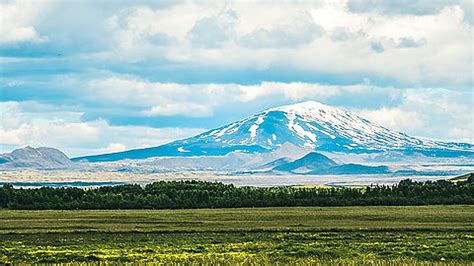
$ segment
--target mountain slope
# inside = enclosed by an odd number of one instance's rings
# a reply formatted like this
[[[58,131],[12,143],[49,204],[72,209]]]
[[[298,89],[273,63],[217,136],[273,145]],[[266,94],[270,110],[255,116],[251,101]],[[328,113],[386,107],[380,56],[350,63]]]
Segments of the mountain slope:
[[[402,133],[392,131],[349,112],[313,101],[301,103],[268,109],[244,119],[203,133],[194,137],[151,148],[132,150],[118,153],[81,157],[73,160],[100,161],[112,161],[124,159],[140,159],[158,156],[193,156],[224,155],[232,151],[253,152],[268,152],[276,149],[284,143],[289,143],[301,147],[308,147],[315,150],[333,152],[362,153],[378,152],[390,150],[401,151],[405,153],[421,153],[426,155],[447,156],[472,155],[474,150],[471,144],[441,142],[412,137]]]
[[[28,146],[21,149],[17,149],[9,153],[0,155],[0,167],[24,167],[47,168],[59,168],[66,167],[72,165],[71,161],[65,154],[58,150],[53,148],[42,147],[38,148],[33,148]]]

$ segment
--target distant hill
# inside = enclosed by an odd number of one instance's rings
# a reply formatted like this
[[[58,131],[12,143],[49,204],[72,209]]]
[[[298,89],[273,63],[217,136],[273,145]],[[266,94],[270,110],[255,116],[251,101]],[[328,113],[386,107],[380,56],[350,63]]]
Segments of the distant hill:
[[[316,151],[347,153],[382,153],[388,151],[393,151],[408,155],[417,154],[440,157],[474,156],[473,144],[446,142],[416,138],[403,133],[393,131],[369,121],[353,113],[334,107],[310,101],[291,105],[272,108],[219,128],[213,129],[196,136],[155,147],[132,150],[122,152],[73,158],[74,161],[87,161],[91,162],[112,161],[127,159],[141,159],[164,156],[219,156],[238,151],[250,153],[266,153],[276,150],[286,142],[299,147],[308,147]]]
[[[337,163],[325,156],[321,154],[315,152],[311,152],[301,158],[294,161],[283,164],[276,167],[272,170],[284,171],[288,171],[286,172],[292,171],[303,168],[307,171],[312,171],[324,169],[333,167],[337,166]]]
[[[264,164],[258,167],[258,168],[265,169],[274,169],[274,168],[287,163],[291,162],[291,160],[287,158],[280,158],[275,160],[274,160],[270,162]]]
[[[474,183],[474,172],[470,172],[472,173],[469,173],[459,176],[449,179],[449,180],[453,182],[466,181],[472,183]]]
[[[327,157],[321,154],[314,152],[312,152],[297,160],[283,164],[282,164],[272,169],[275,171],[279,171],[295,173],[306,174],[332,174],[336,175],[341,174],[376,174],[389,173],[388,167],[384,166],[370,166],[358,164],[338,164],[334,161]]]
[[[28,146],[27,147],[15,150],[10,153],[2,154],[0,156],[0,167],[4,168],[15,167],[23,167],[46,168],[62,168],[70,166],[74,163],[62,152],[57,149],[45,147],[35,148]]]

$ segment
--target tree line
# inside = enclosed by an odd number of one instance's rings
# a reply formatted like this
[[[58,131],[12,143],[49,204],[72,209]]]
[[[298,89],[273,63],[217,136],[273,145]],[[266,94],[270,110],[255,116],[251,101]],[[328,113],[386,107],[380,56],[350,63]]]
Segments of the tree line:
[[[253,187],[242,187],[214,182],[190,181],[155,182],[144,186],[133,184],[100,187],[87,189],[72,187],[55,188],[47,187],[32,189],[15,188],[10,184],[6,184],[0,187],[0,208],[7,209],[60,209],[64,210],[85,209],[169,209],[202,208],[266,207],[299,206],[331,206],[406,205],[459,204],[474,204],[474,183],[470,181],[453,183],[446,180],[421,182],[416,182],[406,179],[393,186],[382,185],[362,187],[273,187],[269,188]]]

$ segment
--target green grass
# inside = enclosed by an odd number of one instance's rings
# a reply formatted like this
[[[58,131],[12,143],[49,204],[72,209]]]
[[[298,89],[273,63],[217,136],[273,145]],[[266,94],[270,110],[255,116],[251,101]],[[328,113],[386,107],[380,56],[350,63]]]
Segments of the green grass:
[[[54,211],[22,211],[0,210],[0,264],[27,262],[45,263],[66,262],[147,262],[211,264],[261,264],[356,263],[376,263],[399,264],[431,263],[474,264],[474,206],[410,206],[404,207],[314,207],[228,209],[174,210]]]

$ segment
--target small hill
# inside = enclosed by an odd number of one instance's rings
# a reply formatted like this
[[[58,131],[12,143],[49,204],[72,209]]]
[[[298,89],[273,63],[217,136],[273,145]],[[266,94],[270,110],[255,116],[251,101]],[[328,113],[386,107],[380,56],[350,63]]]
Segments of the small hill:
[[[274,170],[283,171],[292,171],[303,168],[307,171],[311,171],[324,169],[333,167],[338,165],[337,163],[325,156],[321,154],[315,152],[311,152],[303,157],[292,162],[280,165],[274,168]]]
[[[287,172],[303,174],[330,174],[334,175],[345,174],[376,174],[389,173],[388,167],[384,166],[372,166],[357,164],[343,164],[339,165],[334,161],[327,157],[321,154],[315,152],[311,152],[303,157],[294,161],[277,166],[272,170]]]
[[[62,168],[67,167],[72,165],[71,160],[62,152],[57,149],[45,147],[35,148],[28,146],[27,147],[15,150],[10,153],[2,154],[0,156],[0,165],[2,168],[17,167],[47,168]]]
[[[288,163],[292,161],[291,160],[287,158],[280,158],[275,160],[260,166],[259,167],[259,168],[264,169],[272,169]]]

